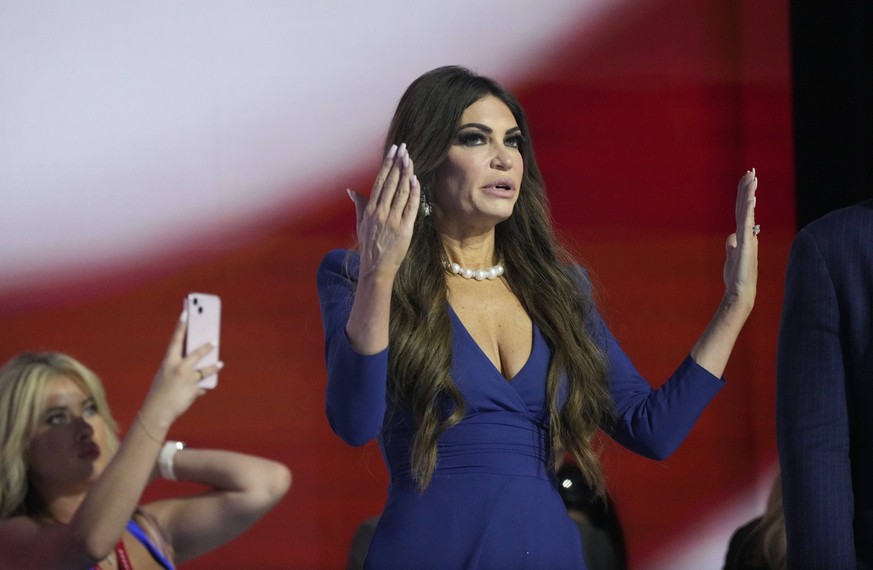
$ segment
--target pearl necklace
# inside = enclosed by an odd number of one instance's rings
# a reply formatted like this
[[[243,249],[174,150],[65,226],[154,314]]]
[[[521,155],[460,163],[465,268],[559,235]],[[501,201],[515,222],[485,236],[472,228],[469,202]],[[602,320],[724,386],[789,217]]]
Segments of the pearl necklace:
[[[505,268],[502,261],[487,269],[475,270],[461,266],[457,263],[444,261],[442,265],[453,274],[459,275],[467,279],[474,279],[478,281],[489,280],[495,279],[505,274]]]

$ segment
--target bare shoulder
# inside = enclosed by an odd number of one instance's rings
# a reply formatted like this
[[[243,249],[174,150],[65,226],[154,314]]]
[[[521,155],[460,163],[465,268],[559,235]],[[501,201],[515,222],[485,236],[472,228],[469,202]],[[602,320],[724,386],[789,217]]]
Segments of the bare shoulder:
[[[39,522],[29,517],[23,516],[16,516],[0,521],[0,545],[4,546],[18,544],[37,537],[41,534],[51,534],[52,528],[57,526]],[[5,553],[5,548],[0,548],[0,557]]]
[[[26,516],[17,516],[0,521],[0,568],[19,568],[23,570],[30,568],[37,568],[56,567],[56,563],[64,558],[70,544],[70,536],[66,525],[45,523]]]

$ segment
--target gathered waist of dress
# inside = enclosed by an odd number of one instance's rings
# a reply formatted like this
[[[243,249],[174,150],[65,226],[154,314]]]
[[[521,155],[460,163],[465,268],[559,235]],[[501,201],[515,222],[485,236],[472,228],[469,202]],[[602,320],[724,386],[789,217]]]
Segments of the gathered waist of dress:
[[[437,462],[433,477],[433,483],[444,477],[480,473],[510,476],[521,476],[545,479],[549,477],[548,463],[550,456],[548,428],[528,414],[506,411],[472,413],[464,418],[461,423],[446,431],[438,441]],[[410,472],[409,453],[413,434],[403,431],[395,431],[383,440],[384,452],[390,467],[392,488],[398,489],[415,484]]]

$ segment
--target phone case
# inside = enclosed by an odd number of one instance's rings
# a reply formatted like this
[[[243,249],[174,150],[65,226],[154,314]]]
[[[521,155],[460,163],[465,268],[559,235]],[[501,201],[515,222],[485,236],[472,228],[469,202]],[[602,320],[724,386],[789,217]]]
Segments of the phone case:
[[[214,349],[207,354],[196,364],[197,369],[214,364],[219,360],[221,308],[221,300],[217,295],[202,293],[190,293],[183,302],[188,315],[188,323],[184,346],[184,354],[188,354],[206,343],[211,342],[215,345]],[[203,378],[198,385],[203,388],[210,389],[217,387],[217,374],[212,374]]]

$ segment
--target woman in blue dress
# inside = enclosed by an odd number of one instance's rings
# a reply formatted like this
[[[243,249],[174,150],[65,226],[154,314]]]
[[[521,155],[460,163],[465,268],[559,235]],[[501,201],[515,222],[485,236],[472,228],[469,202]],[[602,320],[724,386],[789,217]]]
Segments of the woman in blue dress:
[[[665,458],[679,445],[706,404],[722,387],[722,374],[735,341],[754,304],[757,275],[757,228],[754,221],[756,174],[748,171],[739,183],[736,211],[737,232],[728,239],[724,297],[711,322],[671,378],[657,391],[640,377],[596,312],[586,274],[557,243],[551,228],[543,180],[536,164],[524,112],[516,99],[495,81],[451,65],[428,72],[412,83],[401,99],[387,135],[385,157],[369,197],[348,191],[357,211],[358,251],[330,251],[319,268],[318,283],[326,341],[328,419],[335,432],[349,444],[360,445],[378,437],[390,478],[388,497],[367,557],[368,568],[584,568],[579,536],[554,485],[554,466],[557,454],[570,451],[595,489],[604,487],[591,437],[599,427],[629,449],[652,458]]]

